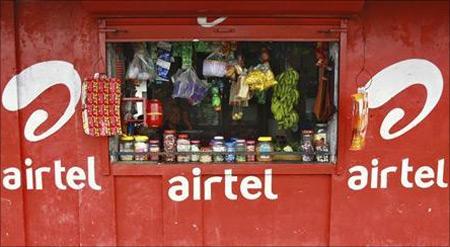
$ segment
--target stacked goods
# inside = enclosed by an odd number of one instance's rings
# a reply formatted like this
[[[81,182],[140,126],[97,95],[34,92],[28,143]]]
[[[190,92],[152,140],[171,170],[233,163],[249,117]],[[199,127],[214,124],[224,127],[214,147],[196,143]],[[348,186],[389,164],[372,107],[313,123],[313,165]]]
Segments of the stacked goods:
[[[297,89],[297,85],[299,78],[298,72],[291,68],[290,68],[284,72],[277,77],[278,84],[274,86],[274,93],[273,91],[271,110],[278,125],[282,129],[288,129],[293,128],[297,124],[299,120],[299,116],[295,109],[299,99],[299,93]]]

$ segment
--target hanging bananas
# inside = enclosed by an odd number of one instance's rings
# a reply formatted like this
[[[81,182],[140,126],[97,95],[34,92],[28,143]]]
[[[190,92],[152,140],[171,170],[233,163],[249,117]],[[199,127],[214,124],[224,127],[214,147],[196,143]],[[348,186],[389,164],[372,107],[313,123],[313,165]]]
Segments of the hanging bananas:
[[[299,73],[292,68],[289,68],[284,72],[277,77],[278,84],[275,85],[273,93],[272,100],[271,110],[278,125],[282,129],[289,129],[293,127],[297,124],[299,120],[299,116],[295,109],[295,107],[299,100],[300,95],[297,89],[297,85],[299,78]]]

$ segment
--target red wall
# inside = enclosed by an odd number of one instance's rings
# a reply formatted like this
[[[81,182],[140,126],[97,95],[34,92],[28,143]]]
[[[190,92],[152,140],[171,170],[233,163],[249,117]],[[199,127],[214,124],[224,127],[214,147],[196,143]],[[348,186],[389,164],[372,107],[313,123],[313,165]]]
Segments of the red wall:
[[[90,245],[135,244],[246,245],[359,245],[363,244],[430,245],[448,245],[449,217],[448,188],[408,189],[401,187],[398,175],[393,176],[388,189],[352,191],[347,186],[348,175],[277,175],[274,179],[274,188],[279,194],[279,200],[231,201],[225,199],[222,192],[213,194],[213,200],[208,202],[187,201],[175,204],[167,196],[168,179],[178,173],[170,172],[145,176],[105,176],[97,169],[97,181],[104,187],[100,193],[89,189],[60,191],[55,188],[50,175],[44,180],[45,191],[29,191],[25,189],[14,191],[1,190],[1,245]],[[383,140],[378,132],[382,120],[393,107],[402,106],[408,113],[396,128],[402,127],[419,113],[427,96],[422,87],[416,86],[409,88],[382,107],[371,111],[366,150],[359,152],[344,152],[342,159],[347,167],[359,164],[369,167],[372,158],[379,158],[381,167],[392,165],[400,166],[402,158],[408,158],[415,167],[426,165],[436,167],[438,159],[445,158],[445,181],[449,180],[448,168],[449,150],[449,89],[449,25],[448,2],[428,2],[367,2],[359,16],[349,20],[347,59],[348,81],[342,82],[341,95],[345,103],[340,106],[340,112],[349,121],[340,123],[341,133],[350,133],[351,107],[349,93],[356,91],[354,78],[362,66],[362,49],[361,24],[364,23],[367,38],[366,65],[375,73],[396,62],[410,58],[424,58],[438,65],[444,77],[444,91],[438,104],[429,116],[416,127],[399,138],[389,141]],[[78,2],[11,2],[1,2],[1,90],[13,75],[35,63],[54,59],[72,62],[82,78],[91,75],[96,69],[98,50],[97,20],[85,11]],[[33,167],[50,166],[58,158],[67,166],[76,165],[86,169],[86,157],[94,154],[97,166],[108,163],[107,139],[87,137],[83,132],[81,114],[75,114],[67,124],[55,134],[40,142],[32,143],[25,140],[22,133],[26,119],[39,107],[44,107],[49,113],[50,118],[39,130],[44,130],[54,123],[65,109],[69,94],[63,86],[54,86],[23,110],[10,112],[1,107],[1,168],[15,166],[24,168],[23,160],[30,156],[33,160]],[[347,139],[350,143],[350,135],[339,137]]]

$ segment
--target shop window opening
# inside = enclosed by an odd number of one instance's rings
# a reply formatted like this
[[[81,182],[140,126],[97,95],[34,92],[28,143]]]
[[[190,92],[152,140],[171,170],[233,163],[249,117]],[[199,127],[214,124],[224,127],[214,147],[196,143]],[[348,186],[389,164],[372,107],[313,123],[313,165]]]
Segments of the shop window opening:
[[[157,42],[107,43],[107,75],[121,79],[121,123],[123,135],[110,137],[110,148],[111,160],[116,163],[156,164],[167,163],[336,163],[339,42],[255,42],[239,41],[235,42],[205,41],[195,40],[191,42]]]

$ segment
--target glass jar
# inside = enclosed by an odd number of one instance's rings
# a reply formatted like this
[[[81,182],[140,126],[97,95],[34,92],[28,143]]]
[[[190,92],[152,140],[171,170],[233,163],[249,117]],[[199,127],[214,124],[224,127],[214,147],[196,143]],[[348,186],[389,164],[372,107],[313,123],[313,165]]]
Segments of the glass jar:
[[[245,153],[246,149],[246,144],[245,140],[241,139],[238,139],[236,142],[236,161],[239,162],[244,162],[246,161],[246,157]]]
[[[269,153],[273,152],[272,138],[267,136],[262,136],[258,138],[258,144],[256,149],[257,151],[257,160],[261,162],[268,162],[272,161],[272,155]]]
[[[153,161],[159,161],[159,153],[160,151],[159,140],[150,140],[149,144],[150,160]]]
[[[314,147],[316,151],[316,161],[321,162],[329,162],[329,150],[327,140],[327,124],[325,123],[319,123],[315,125],[314,142]]]
[[[201,148],[200,161],[202,163],[211,163],[212,161],[211,149],[210,147],[203,147]]]
[[[174,162],[175,160],[175,154],[171,154],[174,153],[176,150],[176,141],[175,130],[165,130],[163,136],[163,142],[164,146],[165,158],[166,162]]]
[[[310,162],[314,160],[314,149],[312,144],[313,136],[313,131],[311,130],[303,130],[302,133],[301,149],[302,153],[302,161],[305,162]]]
[[[255,143],[257,143],[253,140],[248,140],[246,143],[246,152],[251,152],[251,154],[247,154],[246,156],[247,162],[254,162],[256,161],[255,150],[256,152],[256,147]]]
[[[314,142],[314,146],[326,144],[327,142],[327,124],[325,123],[319,123],[315,125]]]
[[[135,140],[134,144],[135,160],[138,161],[144,161],[148,160],[148,137],[146,136],[135,136],[134,139]]]
[[[225,156],[225,161],[229,163],[235,162],[236,156],[235,151],[236,153],[236,142],[234,141],[228,141],[230,142],[226,142],[225,145],[227,154]]]
[[[191,155],[191,159],[190,157],[191,162],[199,162],[200,158],[200,155],[198,154],[200,151],[200,141],[198,140],[192,140],[191,142],[190,151],[192,152]]]
[[[213,142],[212,147],[212,151],[215,152],[222,153],[220,154],[214,154],[214,162],[222,162],[224,161],[224,157],[223,152],[227,151],[226,150],[224,143],[224,137],[222,136],[215,136]]]
[[[187,138],[189,138],[187,134],[179,134],[178,137],[176,146],[177,152],[190,152],[190,140]],[[180,162],[189,162],[190,160],[190,154],[186,153],[187,154],[178,154],[177,157],[177,161]]]
[[[132,154],[134,151],[134,137],[132,136],[123,135],[120,139],[119,150],[121,152],[126,152],[130,154],[120,154],[120,160],[125,161],[130,161],[134,160],[134,155]]]

